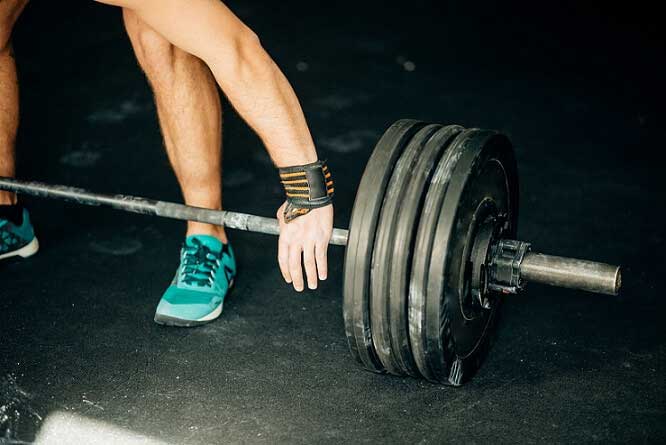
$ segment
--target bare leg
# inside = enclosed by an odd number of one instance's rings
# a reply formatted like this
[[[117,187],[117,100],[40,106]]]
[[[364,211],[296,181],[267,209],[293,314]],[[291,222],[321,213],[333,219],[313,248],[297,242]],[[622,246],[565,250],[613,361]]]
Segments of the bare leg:
[[[0,0],[0,176],[13,177],[15,173],[15,142],[19,117],[19,108],[18,85],[15,60],[12,53],[11,40],[11,33],[16,20],[27,3],[27,0]],[[0,191],[0,205],[10,205],[16,203],[16,195],[5,191]]]
[[[219,0],[96,0],[105,3],[120,6],[133,10],[140,18],[176,46],[200,58],[208,65],[218,83],[238,112],[260,136],[277,166],[297,165],[316,161],[317,157],[313,142],[298,100],[287,79],[263,48],[257,36],[244,24]]]
[[[208,67],[198,58],[175,47],[141,20],[132,10],[123,9],[123,15],[126,28],[140,65],[144,71],[153,90],[159,118],[167,153],[181,187],[185,202],[189,205],[221,210],[222,193],[221,176],[221,134],[222,124],[221,107],[216,83]],[[188,222],[187,235],[200,234],[212,235],[226,243],[227,239],[224,228],[195,222]]]

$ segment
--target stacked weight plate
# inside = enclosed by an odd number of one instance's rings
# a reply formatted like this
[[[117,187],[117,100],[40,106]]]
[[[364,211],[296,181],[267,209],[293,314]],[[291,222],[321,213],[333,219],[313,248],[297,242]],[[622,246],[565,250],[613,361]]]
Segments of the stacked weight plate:
[[[361,180],[352,213],[345,263],[344,294],[344,315],[346,335],[352,355],[368,370],[425,378],[434,382],[460,385],[477,370],[488,348],[500,301],[495,299],[490,309],[484,309],[472,298],[470,288],[471,252],[477,229],[486,221],[498,221],[504,236],[514,236],[517,213],[517,180],[515,160],[509,140],[496,132],[432,124],[402,119],[391,126],[377,144]]]

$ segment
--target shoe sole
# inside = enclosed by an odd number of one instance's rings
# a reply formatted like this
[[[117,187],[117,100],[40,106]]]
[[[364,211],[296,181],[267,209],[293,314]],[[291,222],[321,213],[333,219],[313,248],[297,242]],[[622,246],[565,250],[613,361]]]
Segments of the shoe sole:
[[[155,313],[154,321],[155,323],[166,326],[181,327],[194,327],[209,323],[219,317],[223,311],[224,299],[217,308],[207,315],[199,319],[195,320],[182,319]],[[234,280],[232,280],[227,291],[226,300],[234,284]]]
[[[0,260],[9,258],[19,256],[23,258],[27,258],[33,255],[38,252],[39,248],[39,243],[37,238],[35,237],[32,241],[21,248],[17,250],[0,255]]]

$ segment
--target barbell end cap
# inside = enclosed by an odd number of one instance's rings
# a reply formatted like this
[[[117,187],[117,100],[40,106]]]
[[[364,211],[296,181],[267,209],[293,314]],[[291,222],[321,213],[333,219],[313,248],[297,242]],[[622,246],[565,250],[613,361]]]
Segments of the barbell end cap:
[[[615,284],[613,292],[613,293],[609,294],[615,296],[619,295],[621,289],[622,283],[622,270],[620,266],[617,266],[615,276]]]

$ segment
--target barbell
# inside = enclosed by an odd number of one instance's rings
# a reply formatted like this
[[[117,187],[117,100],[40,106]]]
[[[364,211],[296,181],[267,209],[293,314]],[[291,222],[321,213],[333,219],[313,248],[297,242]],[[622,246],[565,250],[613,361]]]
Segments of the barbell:
[[[400,120],[389,127],[378,142],[367,164],[359,185],[348,230],[334,228],[330,244],[346,245],[344,268],[343,313],[346,335],[351,353],[363,367],[373,372],[422,377],[430,381],[458,386],[470,379],[479,368],[489,348],[503,295],[522,291],[528,281],[612,295],[617,295],[621,285],[620,267],[603,263],[541,254],[532,251],[529,243],[516,240],[518,205],[517,166],[512,146],[507,137],[495,131],[433,124],[412,120]],[[132,196],[97,194],[79,188],[0,177],[0,189],[40,197],[60,199],[84,205],[107,206],[124,211],[213,224],[241,230],[278,235],[279,225],[276,219],[229,211],[219,211]]]

